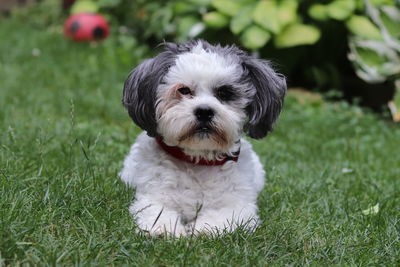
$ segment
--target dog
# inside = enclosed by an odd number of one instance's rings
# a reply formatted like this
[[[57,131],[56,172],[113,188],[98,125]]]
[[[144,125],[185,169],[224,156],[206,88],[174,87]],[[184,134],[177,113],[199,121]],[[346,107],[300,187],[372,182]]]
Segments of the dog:
[[[264,185],[265,173],[259,159],[249,142],[241,137],[246,134],[252,138],[259,139],[265,137],[272,127],[281,111],[286,90],[286,82],[284,76],[275,72],[268,61],[256,59],[233,45],[229,46],[213,45],[203,40],[194,40],[183,44],[163,43],[164,50],[155,57],[144,61],[131,72],[124,85],[122,102],[134,122],[145,131],[138,136],[124,162],[120,177],[128,185],[136,188],[135,199],[129,209],[139,228],[154,236],[169,235],[176,237],[204,233],[222,233],[231,232],[239,227],[253,231],[260,222],[257,212],[257,197]]]

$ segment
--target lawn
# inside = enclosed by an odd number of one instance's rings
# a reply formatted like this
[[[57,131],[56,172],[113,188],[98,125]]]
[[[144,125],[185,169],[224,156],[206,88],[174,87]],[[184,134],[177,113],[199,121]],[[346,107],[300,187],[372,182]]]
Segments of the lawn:
[[[73,265],[232,265],[236,266],[273,265],[379,265],[394,266],[400,263],[400,127],[358,107],[339,102],[329,103],[288,94],[282,115],[274,132],[261,141],[252,141],[267,171],[265,188],[259,198],[260,213],[263,223],[255,233],[237,232],[213,239],[204,237],[175,239],[165,238],[150,238],[135,232],[135,225],[127,210],[134,192],[124,186],[117,176],[124,158],[140,129],[134,126],[121,104],[122,85],[129,71],[145,53],[141,47],[115,36],[100,45],[77,44],[64,40],[58,27],[45,27],[19,19],[0,19],[0,209],[0,265]]]

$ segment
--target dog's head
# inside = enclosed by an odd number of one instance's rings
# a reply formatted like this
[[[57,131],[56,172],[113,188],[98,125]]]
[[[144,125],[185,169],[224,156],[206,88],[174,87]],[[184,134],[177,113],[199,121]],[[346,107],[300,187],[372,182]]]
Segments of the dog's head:
[[[239,138],[243,131],[251,137],[258,139],[264,137],[270,131],[281,110],[286,89],[286,83],[284,77],[273,70],[267,61],[256,59],[234,46],[214,46],[202,40],[188,42],[181,45],[170,43],[164,43],[165,50],[152,59],[147,59],[131,72],[124,85],[123,102],[134,122],[143,129],[152,137],[162,136],[165,143],[192,150],[227,151]]]

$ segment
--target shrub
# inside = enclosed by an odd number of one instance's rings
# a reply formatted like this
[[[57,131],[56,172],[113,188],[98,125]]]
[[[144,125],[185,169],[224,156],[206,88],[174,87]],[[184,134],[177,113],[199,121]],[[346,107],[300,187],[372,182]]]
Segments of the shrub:
[[[223,43],[235,43],[263,57],[270,58],[279,63],[281,69],[290,79],[290,84],[323,89],[343,89],[348,83],[347,79],[354,80],[356,74],[363,81],[369,83],[381,83],[388,82],[388,90],[393,90],[393,80],[397,79],[400,73],[399,54],[400,11],[394,0],[191,0],[153,1],[139,0],[135,1],[123,0],[99,0],[95,3],[102,11],[111,15],[118,23],[128,26],[139,41],[153,45],[163,40],[184,41],[193,38],[204,38],[211,41]],[[82,0],[75,3],[77,5],[94,4],[89,0]]]

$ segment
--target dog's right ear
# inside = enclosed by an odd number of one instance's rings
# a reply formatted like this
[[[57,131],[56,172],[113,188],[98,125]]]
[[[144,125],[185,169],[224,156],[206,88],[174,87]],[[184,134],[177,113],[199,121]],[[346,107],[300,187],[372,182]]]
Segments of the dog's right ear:
[[[158,136],[157,131],[157,125],[155,113],[155,107],[157,95],[157,88],[170,67],[175,61],[176,55],[171,47],[175,44],[168,43],[163,45],[168,49],[154,58],[146,60],[134,69],[129,75],[124,85],[122,103],[126,107],[131,118],[139,127],[146,131],[149,136],[154,137]]]
[[[243,66],[247,75],[247,78],[254,87],[256,91],[253,101],[248,106],[246,109],[249,117],[249,121],[245,127],[246,132],[251,138],[260,139],[267,135],[272,129],[273,125],[281,111],[285,94],[287,89],[286,81],[283,75],[276,73],[267,61],[260,60],[246,55],[243,59]]]

